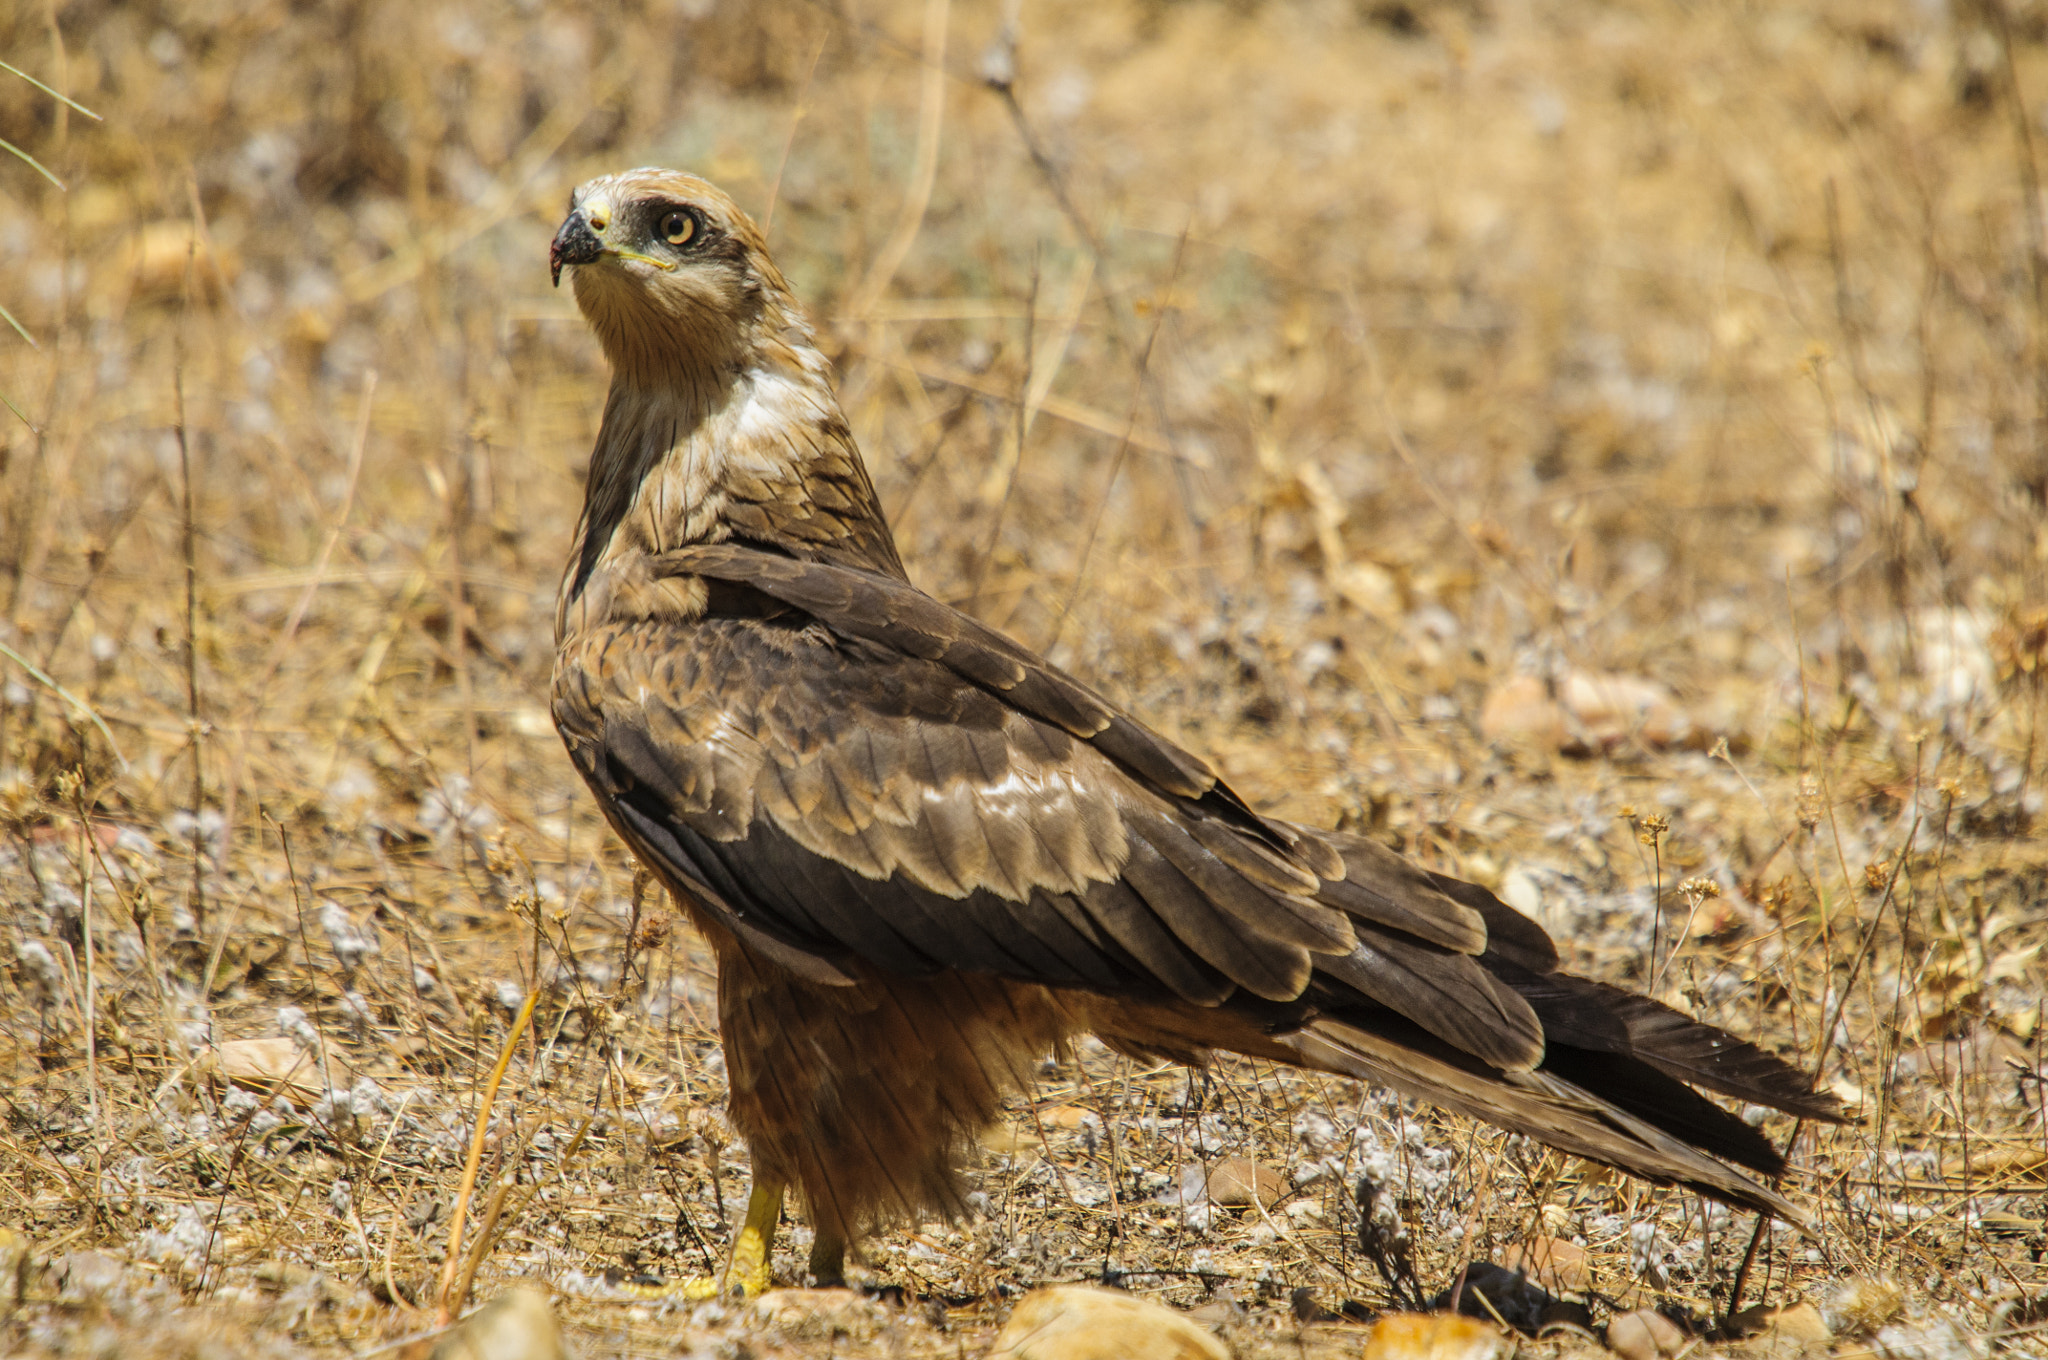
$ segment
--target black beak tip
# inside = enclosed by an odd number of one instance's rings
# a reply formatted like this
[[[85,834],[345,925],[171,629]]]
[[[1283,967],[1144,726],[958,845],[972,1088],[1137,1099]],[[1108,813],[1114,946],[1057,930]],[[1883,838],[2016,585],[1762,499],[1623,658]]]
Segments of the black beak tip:
[[[601,257],[604,245],[581,212],[572,212],[555,235],[550,250],[551,277],[558,288],[562,270],[565,265],[589,264]]]

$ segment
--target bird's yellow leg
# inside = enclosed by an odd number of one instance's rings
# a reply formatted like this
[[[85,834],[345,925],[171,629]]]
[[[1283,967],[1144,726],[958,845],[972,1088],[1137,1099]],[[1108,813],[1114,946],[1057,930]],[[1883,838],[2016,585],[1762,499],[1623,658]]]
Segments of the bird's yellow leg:
[[[682,1290],[686,1297],[699,1298],[739,1295],[752,1298],[766,1292],[771,1287],[771,1261],[774,1238],[785,1194],[784,1184],[757,1178],[752,1187],[745,1219],[732,1247],[725,1270],[718,1278],[692,1281]]]

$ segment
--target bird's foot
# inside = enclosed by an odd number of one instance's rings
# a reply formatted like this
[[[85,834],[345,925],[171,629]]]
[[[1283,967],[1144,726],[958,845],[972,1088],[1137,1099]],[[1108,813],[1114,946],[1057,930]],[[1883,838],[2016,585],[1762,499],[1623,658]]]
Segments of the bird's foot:
[[[726,1269],[715,1274],[662,1283],[616,1282],[614,1287],[637,1298],[653,1300],[678,1298],[694,1302],[716,1299],[755,1299],[775,1287],[764,1241],[750,1229],[743,1228]]]
[[[782,1199],[781,1187],[774,1187],[766,1194],[757,1186],[747,1219],[735,1240],[725,1271],[718,1277],[687,1281],[682,1291],[683,1297],[692,1299],[729,1298],[757,1298],[774,1286],[770,1259],[776,1219]]]
[[[768,1292],[774,1285],[771,1264],[773,1242],[784,1196],[784,1186],[772,1181],[756,1181],[750,1196],[746,1218],[734,1241],[724,1270],[712,1276],[694,1278],[658,1286],[620,1286],[642,1298],[681,1298],[694,1301],[717,1299],[754,1299]]]

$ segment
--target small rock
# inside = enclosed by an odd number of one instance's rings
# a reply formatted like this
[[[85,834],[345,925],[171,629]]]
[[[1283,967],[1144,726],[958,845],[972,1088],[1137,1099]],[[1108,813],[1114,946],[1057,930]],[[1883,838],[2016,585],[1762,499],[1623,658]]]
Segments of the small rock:
[[[1283,1173],[1246,1158],[1228,1158],[1215,1165],[1207,1180],[1207,1193],[1211,1202],[1221,1207],[1247,1207],[1255,1203],[1268,1208],[1291,1189],[1290,1183]]]
[[[1655,748],[1685,743],[1693,734],[1693,724],[1666,687],[1646,678],[1619,674],[1574,671],[1567,676],[1561,689],[1565,707],[1592,745],[1603,750],[1634,736]]]
[[[1517,675],[1494,688],[1483,704],[1480,719],[1482,731],[1490,741],[1536,746],[1572,754],[1589,754],[1607,750],[1634,738],[1653,748],[1687,743],[1696,737],[1695,724],[1665,687],[1647,678],[1611,673],[1574,671],[1564,676],[1553,690],[1539,676]]]
[[[1734,1314],[1727,1321],[1727,1330],[1736,1336],[1745,1337],[1763,1334],[1809,1344],[1826,1344],[1834,1336],[1817,1308],[1804,1303],[1789,1308],[1766,1303],[1759,1303]]]
[[[1555,750],[1565,746],[1568,734],[1564,710],[1548,693],[1544,682],[1536,676],[1515,676],[1495,688],[1485,697],[1480,714],[1481,730],[1489,741]]]
[[[68,1253],[51,1264],[50,1275],[64,1295],[86,1295],[108,1292],[120,1282],[126,1270],[125,1262],[104,1252],[87,1250]]]
[[[795,1339],[822,1340],[853,1331],[859,1326],[878,1321],[883,1307],[854,1290],[843,1288],[802,1289],[774,1289],[759,1297],[753,1305],[756,1317]]]
[[[985,1360],[1230,1360],[1230,1352],[1218,1339],[1174,1311],[1152,1301],[1104,1288],[1068,1285],[1035,1290],[1020,1301]]]
[[[239,271],[239,257],[231,250],[215,250],[209,236],[195,237],[193,225],[184,219],[145,224],[128,239],[119,258],[121,271],[139,294],[169,297],[180,293],[189,275],[194,291],[202,297],[214,296],[221,277],[231,282]]]
[[[532,1287],[515,1285],[497,1296],[453,1328],[431,1351],[431,1360],[568,1360],[568,1355],[547,1294]]]
[[[1817,1308],[1809,1303],[1802,1303],[1791,1307],[1776,1310],[1769,1322],[1770,1330],[1805,1343],[1824,1344],[1833,1340],[1832,1331],[1826,1324]]]
[[[1381,1316],[1367,1336],[1360,1360],[1497,1360],[1508,1352],[1508,1338],[1495,1327],[1468,1317],[1444,1314],[1391,1313]]]
[[[1092,1112],[1084,1108],[1067,1104],[1063,1104],[1039,1111],[1038,1122],[1047,1129],[1075,1130],[1082,1127],[1092,1118]]]
[[[1585,1250],[1571,1242],[1555,1237],[1539,1236],[1509,1248],[1503,1255],[1502,1264],[1511,1271],[1519,1271],[1548,1289],[1581,1292],[1591,1287],[1591,1274]]]
[[[1432,1309],[1447,1310],[1456,1295],[1456,1312],[1476,1319],[1497,1321],[1528,1335],[1534,1335],[1540,1329],[1545,1310],[1559,1301],[1518,1272],[1489,1262],[1473,1262],[1466,1267],[1462,1283],[1444,1291],[1429,1301]]]
[[[1686,1344],[1686,1334],[1666,1316],[1651,1309],[1640,1309],[1613,1317],[1607,1326],[1606,1345],[1624,1360],[1653,1360],[1677,1354]]]
[[[283,1094],[304,1107],[320,1097],[322,1084],[316,1055],[298,1046],[291,1038],[279,1037],[227,1041],[201,1055],[194,1068],[204,1076],[264,1095]]]

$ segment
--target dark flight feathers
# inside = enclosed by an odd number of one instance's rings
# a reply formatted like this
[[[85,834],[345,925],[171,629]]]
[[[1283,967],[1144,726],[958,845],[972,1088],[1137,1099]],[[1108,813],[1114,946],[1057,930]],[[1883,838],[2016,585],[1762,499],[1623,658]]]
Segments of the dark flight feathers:
[[[1840,1107],[1776,1057],[1647,999],[1555,971],[1558,954],[1541,929],[1477,886],[1425,872],[1373,842],[1261,818],[1206,765],[1020,645],[890,576],[724,544],[673,549],[653,559],[658,572],[709,583],[706,617],[684,624],[649,621],[599,634],[559,676],[555,714],[573,755],[626,838],[751,948],[817,982],[843,982],[869,971],[917,978],[955,969],[1162,1006],[1247,1015],[1303,1063],[1378,1081],[1625,1169],[1805,1222],[1797,1207],[1714,1157],[1775,1177],[1784,1161],[1755,1128],[1691,1091],[1693,1085],[1814,1119],[1840,1119]]]

